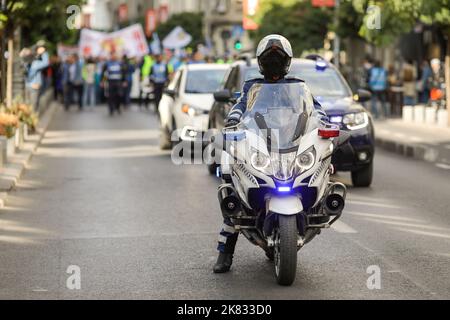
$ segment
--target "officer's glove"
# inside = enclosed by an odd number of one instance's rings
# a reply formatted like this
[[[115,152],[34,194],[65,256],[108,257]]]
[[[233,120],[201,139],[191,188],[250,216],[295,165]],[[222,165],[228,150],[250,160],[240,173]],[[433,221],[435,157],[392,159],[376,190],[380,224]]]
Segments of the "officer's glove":
[[[234,118],[230,118],[226,120],[225,126],[226,128],[233,127],[239,124],[241,122],[238,119]]]

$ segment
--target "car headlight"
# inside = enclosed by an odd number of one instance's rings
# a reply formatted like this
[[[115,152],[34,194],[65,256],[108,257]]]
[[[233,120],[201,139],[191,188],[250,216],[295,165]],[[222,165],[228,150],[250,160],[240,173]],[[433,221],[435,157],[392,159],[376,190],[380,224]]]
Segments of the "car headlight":
[[[254,169],[258,170],[259,171],[268,175],[272,175],[271,168],[271,162],[270,157],[269,157],[263,153],[254,149],[253,148],[250,158],[250,162]]]
[[[296,165],[298,169],[302,172],[309,170],[314,166],[315,162],[315,151],[313,147],[312,147],[301,154],[296,157],[295,162]]]
[[[346,114],[343,118],[343,123],[347,128],[351,130],[355,130],[363,128],[367,126],[369,122],[368,114],[365,112],[358,112],[356,113],[352,113]]]
[[[205,110],[197,108],[194,107],[187,104],[183,104],[181,109],[183,113],[187,114],[192,117],[204,114],[206,113]]]

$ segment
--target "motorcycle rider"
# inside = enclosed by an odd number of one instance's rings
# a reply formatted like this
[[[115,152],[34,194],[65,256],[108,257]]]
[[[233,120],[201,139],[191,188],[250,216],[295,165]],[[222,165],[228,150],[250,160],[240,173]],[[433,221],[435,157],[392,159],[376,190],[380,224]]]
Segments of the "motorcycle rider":
[[[248,80],[244,84],[241,96],[233,107],[228,115],[225,123],[225,127],[231,127],[238,124],[247,107],[247,94],[252,86],[256,84],[269,83],[298,83],[304,81],[296,78],[286,78],[285,76],[289,73],[293,56],[292,48],[288,40],[284,36],[273,34],[267,36],[261,40],[257,48],[256,56],[260,73],[265,77]],[[233,255],[239,232],[235,229],[232,220],[225,218],[222,229],[219,234],[218,247],[219,255],[216,263],[213,269],[214,273],[224,273],[229,271],[232,264]],[[328,119],[320,104],[314,98],[314,106],[320,119],[327,121]]]

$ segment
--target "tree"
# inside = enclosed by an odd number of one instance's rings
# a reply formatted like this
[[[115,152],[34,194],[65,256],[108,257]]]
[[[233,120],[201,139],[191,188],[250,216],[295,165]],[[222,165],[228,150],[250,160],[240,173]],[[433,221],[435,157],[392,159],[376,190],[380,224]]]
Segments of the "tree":
[[[360,36],[369,42],[379,46],[383,46],[387,45],[393,41],[399,36],[412,30],[419,17],[419,13],[421,5],[421,0],[360,0],[352,0],[353,6],[356,12],[363,17],[363,22],[360,27],[359,32]],[[380,25],[376,27],[373,20],[379,19]]]
[[[8,60],[8,66],[6,92],[7,104],[11,104],[12,98],[12,76],[14,44],[13,37],[16,30],[22,27],[23,40],[26,45],[34,44],[38,40],[46,40],[53,50],[59,41],[67,40],[74,41],[76,31],[67,29],[66,22],[68,16],[65,9],[70,5],[80,5],[85,0],[5,0],[5,6],[0,13],[0,32],[2,39],[7,41],[8,45],[8,50],[11,54]],[[3,41],[0,53],[2,57],[5,49],[5,44]]]
[[[265,36],[272,33],[280,33],[290,40],[295,55],[299,57],[304,50],[317,49],[322,48],[324,43],[324,39],[329,29],[329,22],[332,21],[332,11],[326,8],[317,8],[312,6],[310,1],[285,1],[273,0],[271,1],[263,1],[262,5],[261,12],[256,18],[260,27],[256,31],[251,33],[251,37],[256,41],[258,41]]]
[[[409,32],[414,26],[419,21],[439,28],[446,38],[447,43],[445,63],[447,108],[449,115],[449,124],[450,122],[450,0],[385,0],[381,1],[365,0],[351,0],[354,7],[357,12],[364,16],[364,21],[358,33],[366,40],[377,45],[387,45],[400,35]],[[369,27],[368,19],[373,18],[367,10],[371,4],[380,7],[381,28],[379,29]]]
[[[165,23],[161,24],[157,27],[156,32],[161,40],[165,38],[172,30],[178,26],[180,26],[188,33],[192,36],[192,41],[190,45],[191,47],[196,48],[200,44],[204,42],[202,31],[203,14],[199,13],[183,12],[184,13],[175,14],[170,17]]]

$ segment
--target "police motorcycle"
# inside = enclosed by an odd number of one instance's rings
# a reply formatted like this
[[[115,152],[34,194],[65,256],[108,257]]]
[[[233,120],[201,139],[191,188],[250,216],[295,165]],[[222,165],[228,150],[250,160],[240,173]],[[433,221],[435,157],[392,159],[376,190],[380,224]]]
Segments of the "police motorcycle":
[[[334,150],[348,141],[349,135],[340,131],[338,126],[328,124],[322,121],[314,108],[312,95],[304,83],[282,83],[278,84],[256,84],[248,92],[247,109],[238,125],[226,128],[213,139],[216,147],[222,149],[220,165],[218,172],[224,182],[218,187],[218,196],[223,216],[231,220],[236,230],[243,234],[250,242],[262,248],[270,260],[274,261],[274,271],[277,283],[281,285],[291,285],[296,278],[297,252],[324,229],[328,228],[340,218],[345,205],[346,187],[341,183],[330,182],[330,176],[333,172],[331,158]]]

